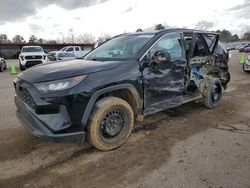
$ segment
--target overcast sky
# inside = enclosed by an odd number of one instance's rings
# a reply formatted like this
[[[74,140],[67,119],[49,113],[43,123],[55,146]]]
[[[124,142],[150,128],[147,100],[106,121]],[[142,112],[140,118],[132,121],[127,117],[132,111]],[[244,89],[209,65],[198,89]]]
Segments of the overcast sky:
[[[0,0],[0,33],[6,33],[11,39],[14,35],[19,34],[28,39],[30,35],[35,34],[38,38],[53,39],[57,39],[64,35],[68,35],[70,31],[78,35],[86,33],[91,33],[95,36],[106,34],[114,35],[126,32],[133,32],[138,28],[146,29],[158,23],[161,23],[176,27],[184,27],[193,28],[198,21],[205,20],[214,23],[214,30],[219,29],[227,29],[235,33],[240,34],[250,27],[250,0],[211,0],[207,1],[201,0],[137,0]]]

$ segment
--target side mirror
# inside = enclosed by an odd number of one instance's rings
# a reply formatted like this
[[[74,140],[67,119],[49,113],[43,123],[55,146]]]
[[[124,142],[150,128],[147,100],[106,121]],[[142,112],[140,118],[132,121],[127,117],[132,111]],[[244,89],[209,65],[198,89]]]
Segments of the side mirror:
[[[156,51],[152,58],[152,61],[157,64],[166,63],[171,62],[171,57],[170,53],[167,52],[162,50],[158,50],[160,51]]]

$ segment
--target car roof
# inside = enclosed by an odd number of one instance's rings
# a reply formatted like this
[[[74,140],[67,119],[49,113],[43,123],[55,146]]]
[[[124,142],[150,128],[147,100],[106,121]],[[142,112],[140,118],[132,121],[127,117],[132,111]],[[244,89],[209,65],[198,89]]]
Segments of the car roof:
[[[162,33],[180,32],[193,33],[199,33],[210,34],[214,34],[219,35],[219,33],[206,31],[199,30],[189,29],[182,29],[176,28],[174,29],[166,29],[162,30],[148,31],[143,32],[127,33],[122,35],[126,35],[128,36],[135,35],[154,35]]]
[[[23,48],[27,48],[36,47],[42,47],[40,46],[23,46]]]

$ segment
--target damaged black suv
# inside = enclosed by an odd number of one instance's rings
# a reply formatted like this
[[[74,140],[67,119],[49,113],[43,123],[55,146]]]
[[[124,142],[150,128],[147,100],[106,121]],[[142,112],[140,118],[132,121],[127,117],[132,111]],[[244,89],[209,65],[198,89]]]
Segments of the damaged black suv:
[[[18,75],[14,82],[16,94],[15,101],[17,108],[17,116],[24,126],[35,136],[48,140],[58,142],[65,142],[82,141],[86,138],[90,144],[101,150],[110,150],[121,146],[130,135],[135,121],[142,121],[145,116],[163,110],[179,106],[184,103],[195,100],[202,99],[206,107],[213,109],[220,104],[223,92],[231,78],[228,69],[228,54],[219,43],[219,35],[215,33],[184,29],[170,29],[153,32],[141,32],[130,34],[124,34],[113,38],[92,51],[82,59],[39,65],[29,69]]]

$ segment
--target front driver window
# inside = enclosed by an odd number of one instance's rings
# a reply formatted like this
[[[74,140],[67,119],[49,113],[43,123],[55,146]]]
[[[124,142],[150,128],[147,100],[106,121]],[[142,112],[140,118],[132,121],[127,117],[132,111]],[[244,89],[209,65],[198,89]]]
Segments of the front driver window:
[[[167,52],[171,55],[171,59],[177,59],[182,57],[183,55],[183,51],[181,44],[181,37],[180,33],[171,33],[166,35],[162,38],[155,44],[154,45],[151,49],[147,55],[151,60],[156,51],[162,50]]]

